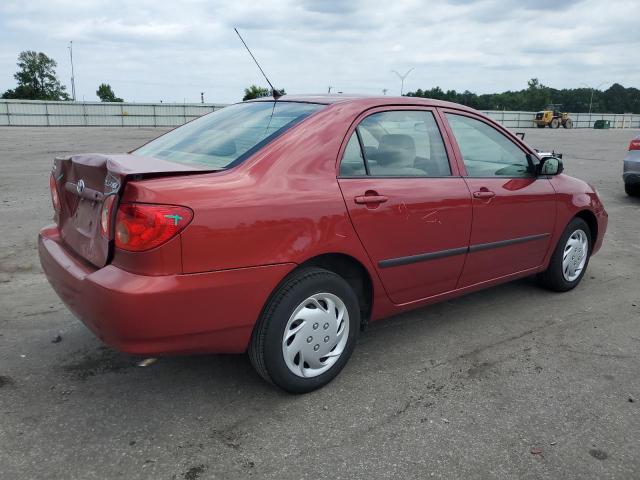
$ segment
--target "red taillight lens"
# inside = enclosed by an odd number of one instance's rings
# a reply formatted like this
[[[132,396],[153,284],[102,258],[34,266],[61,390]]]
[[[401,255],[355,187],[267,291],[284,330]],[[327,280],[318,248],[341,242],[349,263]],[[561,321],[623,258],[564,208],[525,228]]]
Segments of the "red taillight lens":
[[[159,246],[175,236],[189,224],[193,217],[192,211],[188,208],[179,206],[131,203],[120,204],[116,217],[115,234],[115,247],[131,251],[144,251]]]
[[[633,139],[632,139],[629,145],[629,151],[634,150],[640,150],[640,138],[635,138]]]
[[[56,181],[52,173],[49,180],[50,191],[52,200],[53,207],[56,214],[60,212],[60,199],[57,187]]]
[[[102,236],[109,239],[110,227],[110,222],[111,222],[113,206],[115,201],[115,195],[109,195],[104,199],[101,211],[101,218],[100,223]]]

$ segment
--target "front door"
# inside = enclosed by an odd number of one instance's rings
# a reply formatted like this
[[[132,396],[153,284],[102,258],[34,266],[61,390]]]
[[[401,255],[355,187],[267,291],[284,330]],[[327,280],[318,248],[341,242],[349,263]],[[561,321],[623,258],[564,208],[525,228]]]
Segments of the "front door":
[[[556,216],[556,194],[548,179],[534,175],[527,155],[523,148],[496,127],[478,117],[465,113],[447,111],[445,115],[458,148],[458,155],[462,159],[466,181],[473,197],[473,222],[468,255],[459,286],[463,287],[541,266],[549,247]]]
[[[375,266],[387,293],[394,303],[401,304],[428,297],[454,289],[460,276],[466,255],[471,226],[471,199],[469,190],[463,178],[457,176],[457,167],[452,166],[434,115],[431,110],[399,109],[392,111],[380,111],[366,116],[352,133],[344,151],[338,180],[353,224],[366,251]]]

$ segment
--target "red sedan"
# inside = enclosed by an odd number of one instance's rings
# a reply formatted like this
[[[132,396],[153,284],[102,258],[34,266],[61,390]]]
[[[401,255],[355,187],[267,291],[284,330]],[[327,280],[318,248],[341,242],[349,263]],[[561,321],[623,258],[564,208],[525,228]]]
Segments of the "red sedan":
[[[49,281],[64,303],[102,340],[120,350],[139,355],[246,352],[260,375],[288,392],[307,392],[322,386],[336,376],[351,356],[360,328],[371,321],[536,273],[543,284],[556,291],[572,290],[583,278],[590,256],[600,249],[608,217],[595,189],[582,181],[563,174],[560,159],[540,156],[509,131],[474,110],[456,104],[408,97],[358,98],[340,96],[286,97],[240,103],[197,119],[123,155],[88,154],[56,159],[50,181],[56,223],[39,232],[40,260]]]

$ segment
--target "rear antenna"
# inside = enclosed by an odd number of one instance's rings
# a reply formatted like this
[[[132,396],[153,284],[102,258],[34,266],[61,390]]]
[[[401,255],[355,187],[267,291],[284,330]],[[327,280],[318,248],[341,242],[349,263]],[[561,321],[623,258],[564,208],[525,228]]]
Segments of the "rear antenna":
[[[238,36],[257,66],[271,88],[272,95],[275,101],[282,96],[282,93],[274,88],[264,71],[260,65],[242,37],[235,27],[234,30]]]

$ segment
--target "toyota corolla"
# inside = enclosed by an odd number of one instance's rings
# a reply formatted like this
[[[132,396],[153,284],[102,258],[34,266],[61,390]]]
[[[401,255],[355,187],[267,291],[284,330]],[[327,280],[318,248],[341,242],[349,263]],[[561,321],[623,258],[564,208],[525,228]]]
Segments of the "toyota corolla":
[[[508,130],[472,109],[457,104],[406,97],[361,98],[340,96],[287,97],[263,99],[226,107],[167,133],[126,155],[84,154],[55,159],[50,181],[55,223],[39,232],[39,252],[42,266],[53,288],[72,312],[104,342],[124,352],[142,355],[246,352],[263,378],[290,392],[307,392],[325,385],[339,373],[352,354],[360,328],[381,318],[526,276],[537,275],[542,284],[555,291],[572,290],[582,279],[590,258],[601,246],[608,218],[596,191],[585,182],[563,174],[562,159],[539,155]]]

